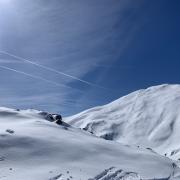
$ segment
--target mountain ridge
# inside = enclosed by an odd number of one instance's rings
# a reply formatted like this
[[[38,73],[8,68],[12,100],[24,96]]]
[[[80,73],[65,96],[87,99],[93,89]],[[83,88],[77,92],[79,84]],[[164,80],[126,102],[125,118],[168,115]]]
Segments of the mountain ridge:
[[[180,146],[177,141],[180,137],[179,128],[180,130],[180,85],[176,84],[175,85],[163,84],[164,85],[155,86],[133,92],[114,101],[106,105],[93,108],[85,111],[73,116],[66,118],[66,121],[70,124],[76,127],[81,128],[107,140],[111,140],[126,144],[132,144],[140,146],[153,148],[154,150],[163,155],[166,155],[176,160],[180,158]]]

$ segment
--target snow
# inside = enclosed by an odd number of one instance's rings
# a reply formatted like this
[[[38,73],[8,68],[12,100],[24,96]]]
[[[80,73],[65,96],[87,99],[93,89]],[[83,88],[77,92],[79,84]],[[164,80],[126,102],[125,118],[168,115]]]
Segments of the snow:
[[[169,179],[174,180],[180,179],[180,170],[173,161],[166,157],[160,155],[148,149],[125,145],[115,142],[102,139],[97,137],[92,134],[73,127],[65,123],[58,125],[45,119],[47,114],[36,110],[18,110],[0,107],[0,179],[5,180],[74,180],[130,180],[138,180],[143,179],[149,180],[154,179],[158,180],[162,179],[167,180]],[[96,111],[97,114],[100,111]]]
[[[106,139],[115,141],[126,144],[132,144],[144,147],[149,147],[162,155],[166,155],[173,159],[179,160],[180,156],[180,146],[179,142],[180,136],[180,85],[173,85],[163,84],[165,85],[156,86],[134,92],[115,101],[109,104],[103,106],[97,107],[90,109],[78,114],[71,117],[66,118],[66,121],[72,125],[89,131],[98,136]]]

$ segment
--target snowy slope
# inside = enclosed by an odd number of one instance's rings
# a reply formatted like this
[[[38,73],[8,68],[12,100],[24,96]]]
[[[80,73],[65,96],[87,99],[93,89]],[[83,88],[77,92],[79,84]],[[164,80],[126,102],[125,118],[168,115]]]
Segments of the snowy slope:
[[[175,180],[179,179],[180,170],[171,160],[155,153],[150,150],[122,145],[119,143],[98,138],[87,132],[73,128],[66,124],[60,125],[45,120],[45,114],[41,112],[33,110],[23,110],[19,111],[6,108],[0,108],[0,179],[5,180],[67,180],[71,179],[78,180],[125,180],[139,180],[142,178],[148,180],[154,179],[165,180],[171,179]]]
[[[164,154],[172,158],[176,159],[180,158],[180,145],[179,141],[180,137],[180,85],[159,85],[161,86],[156,86],[134,92],[115,101],[107,105],[90,109],[83,112],[74,116],[67,118],[66,121],[72,125],[79,127],[94,133],[96,135],[103,138],[127,144],[134,144],[146,147],[150,147],[159,153]]]

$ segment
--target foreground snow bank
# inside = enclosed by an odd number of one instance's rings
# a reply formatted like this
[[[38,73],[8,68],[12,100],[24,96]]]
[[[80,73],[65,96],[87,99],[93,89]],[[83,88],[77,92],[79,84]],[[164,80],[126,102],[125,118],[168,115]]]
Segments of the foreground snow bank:
[[[89,133],[73,128],[67,124],[59,125],[46,120],[45,119],[42,112],[31,110],[14,110],[6,108],[0,108],[0,179],[5,180],[58,180],[63,179],[86,180],[90,179],[97,180],[119,180],[123,178],[127,180],[137,180],[138,178],[151,179],[155,178],[160,179],[164,178],[165,180],[169,177],[174,180],[180,172],[179,168],[169,159],[158,155],[149,150],[135,147],[124,146],[118,143],[98,138]]]

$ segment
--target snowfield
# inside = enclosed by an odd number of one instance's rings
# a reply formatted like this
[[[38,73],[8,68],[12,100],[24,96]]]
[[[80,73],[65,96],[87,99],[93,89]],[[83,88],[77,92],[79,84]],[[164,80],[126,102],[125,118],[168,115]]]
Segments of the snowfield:
[[[92,134],[73,127],[65,123],[61,125],[46,120],[46,113],[34,110],[16,110],[1,107],[0,110],[0,179],[3,180],[81,180],[152,180],[180,180],[180,170],[176,165],[174,161],[158,154],[149,149],[133,146],[125,145],[115,142],[102,139],[97,137]],[[114,105],[115,106],[112,102],[112,110]],[[99,110],[95,113],[100,113]],[[103,114],[104,117],[107,114]],[[127,100],[130,99],[126,97]]]
[[[176,160],[180,160],[180,142],[179,144],[180,136],[180,85],[169,85],[165,84],[165,85],[156,86],[134,92],[115,101],[107,105],[90,109],[71,117],[67,117],[66,121],[72,125],[83,129],[93,133],[94,134],[105,139],[111,140],[126,144],[133,144],[138,146],[147,147],[151,148],[162,155],[164,155]]]

